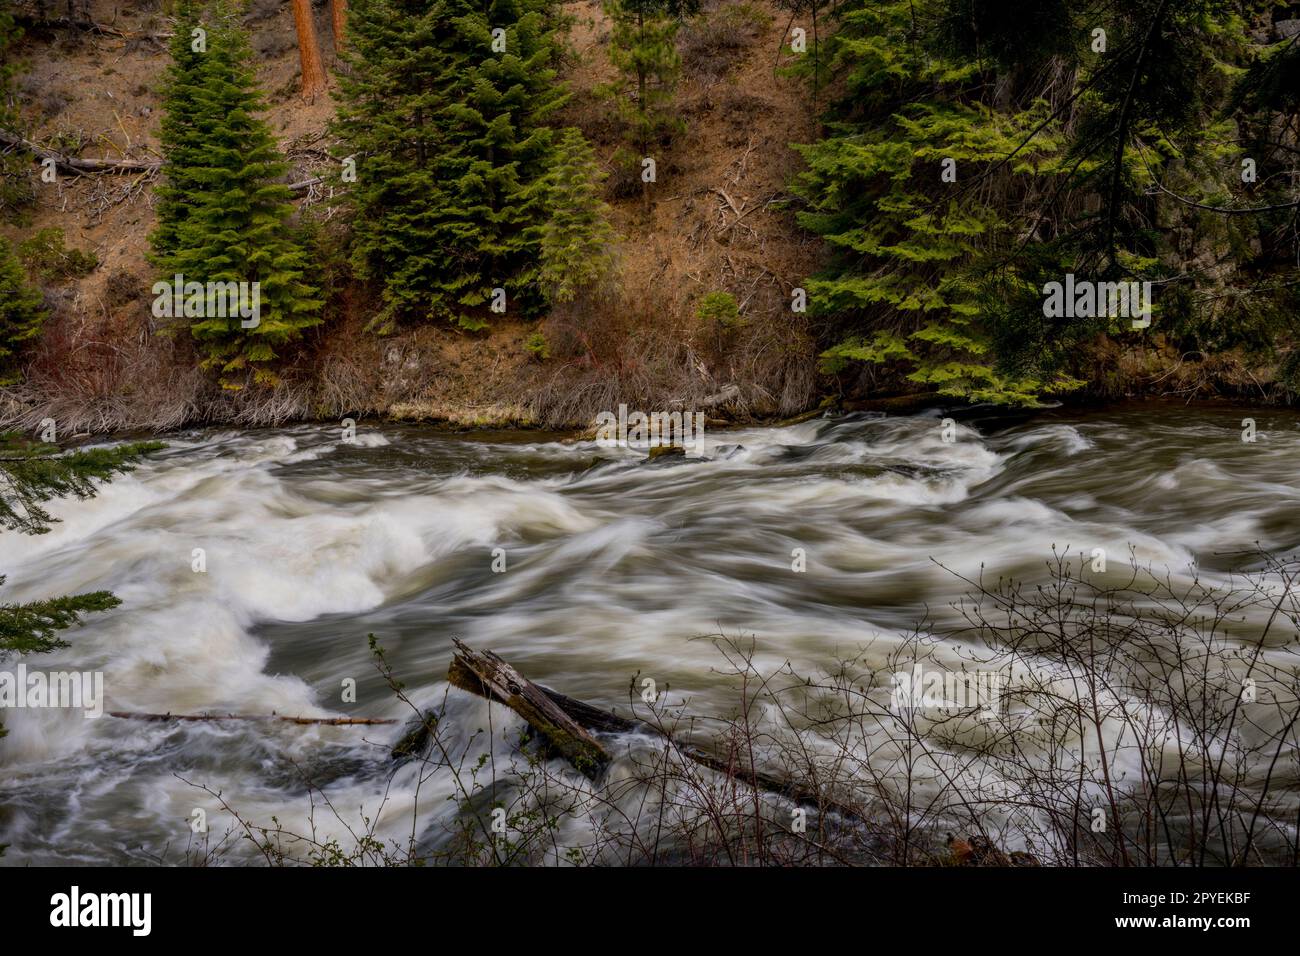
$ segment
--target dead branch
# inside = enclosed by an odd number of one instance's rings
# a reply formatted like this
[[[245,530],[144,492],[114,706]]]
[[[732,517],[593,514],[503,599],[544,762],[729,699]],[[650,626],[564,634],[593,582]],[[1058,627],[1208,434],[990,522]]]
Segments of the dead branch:
[[[94,174],[122,175],[139,173],[154,174],[163,168],[163,162],[155,160],[133,160],[85,159],[71,156],[43,147],[8,130],[0,128],[0,144],[28,152],[39,160],[53,160],[56,168],[66,174],[76,176]],[[323,182],[322,177],[315,177],[286,185],[289,190],[296,193],[306,191]]]
[[[777,794],[800,806],[835,812],[846,818],[861,820],[859,812],[841,803],[828,799],[800,783],[720,759],[692,744],[680,742],[660,727],[642,721],[632,720],[526,680],[512,667],[492,652],[480,654],[456,640],[457,652],[449,666],[448,679],[453,686],[505,705],[519,713],[540,734],[551,739],[545,727],[536,725],[516,704],[526,687],[530,704],[541,698],[546,714],[557,713],[566,721],[578,727],[580,733],[604,754],[604,749],[583,731],[584,727],[596,732],[621,734],[638,733],[660,736],[668,740],[679,755],[725,776],[739,780],[757,789]],[[403,749],[394,751],[394,756],[403,756],[420,750],[422,739],[418,729]],[[422,735],[427,736],[429,723],[426,719]]]
[[[161,168],[161,161],[90,159],[74,157],[40,146],[8,130],[0,129],[0,144],[23,150],[30,153],[40,160],[53,160],[56,168],[63,172],[73,175],[92,173],[103,173],[116,174],[150,172]]]
[[[123,712],[109,712],[109,716],[117,718],[156,721],[209,722],[230,721],[279,721],[302,725],[326,725],[330,726],[375,725],[393,724],[398,721],[391,719],[334,717],[300,717],[274,714],[268,715],[206,714],[190,715]]]

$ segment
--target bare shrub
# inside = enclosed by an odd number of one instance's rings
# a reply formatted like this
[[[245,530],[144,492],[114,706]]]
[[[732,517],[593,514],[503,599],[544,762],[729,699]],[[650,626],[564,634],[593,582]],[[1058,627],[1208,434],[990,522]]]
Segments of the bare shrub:
[[[711,12],[702,14],[691,20],[680,33],[678,44],[683,65],[694,75],[712,78],[720,77],[734,65],[749,46],[754,43],[770,21],[770,17],[764,10],[749,2],[727,3]]]
[[[233,832],[253,841],[268,864],[381,864],[856,865],[1295,865],[1300,856],[1296,832],[1300,705],[1295,633],[1300,562],[1255,555],[1249,572],[1208,583],[1195,572],[1181,580],[1131,561],[1121,572],[1096,575],[1067,554],[1053,554],[1043,586],[969,579],[970,594],[952,609],[964,624],[880,637],[818,675],[757,667],[755,641],[712,637],[737,695],[730,715],[689,716],[684,704],[644,704],[630,685],[627,706],[655,734],[605,735],[623,754],[593,783],[528,738],[496,740],[490,717],[456,718],[446,699],[418,707],[377,649],[377,667],[417,719],[403,743],[424,787],[436,778],[451,788],[457,811],[421,828],[413,816],[408,838],[382,841],[373,811],[359,825],[343,819],[321,788],[308,781],[312,804],[328,807],[356,844],[239,821]],[[899,700],[900,679],[924,665],[961,680],[975,672],[1003,674],[1007,691],[984,703]],[[788,788],[751,785],[755,773],[792,782]],[[689,756],[703,747],[712,755],[705,765]]]
[[[105,294],[107,302],[110,308],[116,308],[140,298],[144,293],[144,284],[137,275],[124,269],[119,269],[112,272],[107,278],[105,284]]]

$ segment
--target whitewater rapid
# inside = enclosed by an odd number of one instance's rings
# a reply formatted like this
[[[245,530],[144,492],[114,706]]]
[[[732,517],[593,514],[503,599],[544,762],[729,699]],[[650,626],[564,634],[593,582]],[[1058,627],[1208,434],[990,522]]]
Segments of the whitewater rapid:
[[[625,702],[632,675],[653,675],[672,698],[703,710],[729,700],[709,634],[753,636],[760,666],[820,667],[869,638],[904,634],[925,615],[935,625],[954,620],[961,574],[1039,575],[1055,544],[1180,569],[1195,563],[1212,573],[1255,544],[1285,552],[1300,544],[1300,433],[1294,415],[1258,415],[1259,439],[1242,443],[1239,411],[1146,406],[1087,416],[1049,414],[1001,431],[959,425],[955,442],[945,441],[939,417],[858,415],[781,427],[708,432],[704,460],[643,463],[640,452],[526,434],[458,436],[414,427],[362,424],[353,442],[332,424],[267,431],[195,431],[163,436],[169,446],[89,500],[53,503],[61,522],[43,536],[0,535],[1,598],[11,603],[108,588],[123,604],[66,633],[70,647],[26,662],[43,668],[103,672],[107,710],[152,713],[219,713],[410,718],[373,666],[367,635],[375,634],[413,701],[424,707],[442,699],[452,637],[497,651],[535,679],[606,707]],[[183,862],[196,807],[216,834],[233,828],[232,808],[249,820],[308,829],[314,820],[305,777],[354,818],[379,814],[381,832],[425,831],[452,814],[450,781],[404,769],[393,777],[387,755],[403,726],[354,728],[86,719],[77,711],[21,710],[2,714],[9,735],[0,742],[0,843],[10,844],[3,864]],[[491,717],[484,702],[451,694],[465,727]],[[515,719],[493,708],[498,727]],[[325,833],[343,828],[316,817]]]

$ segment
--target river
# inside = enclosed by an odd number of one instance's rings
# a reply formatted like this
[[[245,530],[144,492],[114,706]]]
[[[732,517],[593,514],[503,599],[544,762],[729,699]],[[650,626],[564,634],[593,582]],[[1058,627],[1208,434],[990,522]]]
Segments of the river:
[[[454,434],[420,427],[362,423],[353,441],[326,424],[260,431],[196,430],[163,436],[169,447],[89,500],[53,503],[61,522],[46,536],[0,535],[6,601],[110,588],[124,603],[67,633],[71,645],[28,666],[103,672],[107,709],[115,711],[411,717],[374,667],[366,635],[375,634],[411,700],[424,707],[443,700],[452,638],[499,653],[531,678],[593,703],[626,708],[634,674],[697,713],[725,710],[734,695],[709,634],[752,638],[759,666],[817,669],[870,638],[887,646],[928,614],[931,624],[951,622],[965,586],[952,572],[1041,578],[1054,545],[1139,559],[1180,573],[1193,563],[1211,578],[1237,565],[1255,544],[1284,553],[1300,546],[1300,419],[1290,412],[1153,403],[1082,412],[1055,409],[1009,427],[961,425],[947,442],[938,415],[822,417],[786,427],[709,431],[704,460],[642,462],[642,452],[529,433]],[[176,724],[27,709],[3,713],[9,735],[0,742],[0,843],[10,844],[0,864],[185,862],[196,808],[217,836],[234,826],[223,803],[250,821],[308,832],[314,815],[303,777],[311,779],[345,820],[376,819],[379,836],[430,840],[456,812],[449,775],[393,767],[387,754],[403,726],[331,727],[239,722]],[[453,691],[447,714],[467,725],[488,720],[488,704]],[[316,832],[346,840],[347,832],[316,800]],[[258,859],[255,848],[231,838],[226,862]],[[1245,416],[1256,420],[1256,441],[1241,440]],[[519,720],[491,707],[498,730]]]

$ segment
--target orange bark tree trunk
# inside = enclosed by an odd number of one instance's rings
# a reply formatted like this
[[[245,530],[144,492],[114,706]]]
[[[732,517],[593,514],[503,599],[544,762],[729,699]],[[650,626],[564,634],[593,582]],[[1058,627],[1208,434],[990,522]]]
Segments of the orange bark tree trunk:
[[[302,83],[302,96],[309,101],[325,89],[326,80],[317,39],[310,0],[292,0],[292,8],[296,26],[301,65]]]
[[[332,0],[332,20],[334,47],[337,53],[345,48],[345,30],[347,14],[347,0]]]

